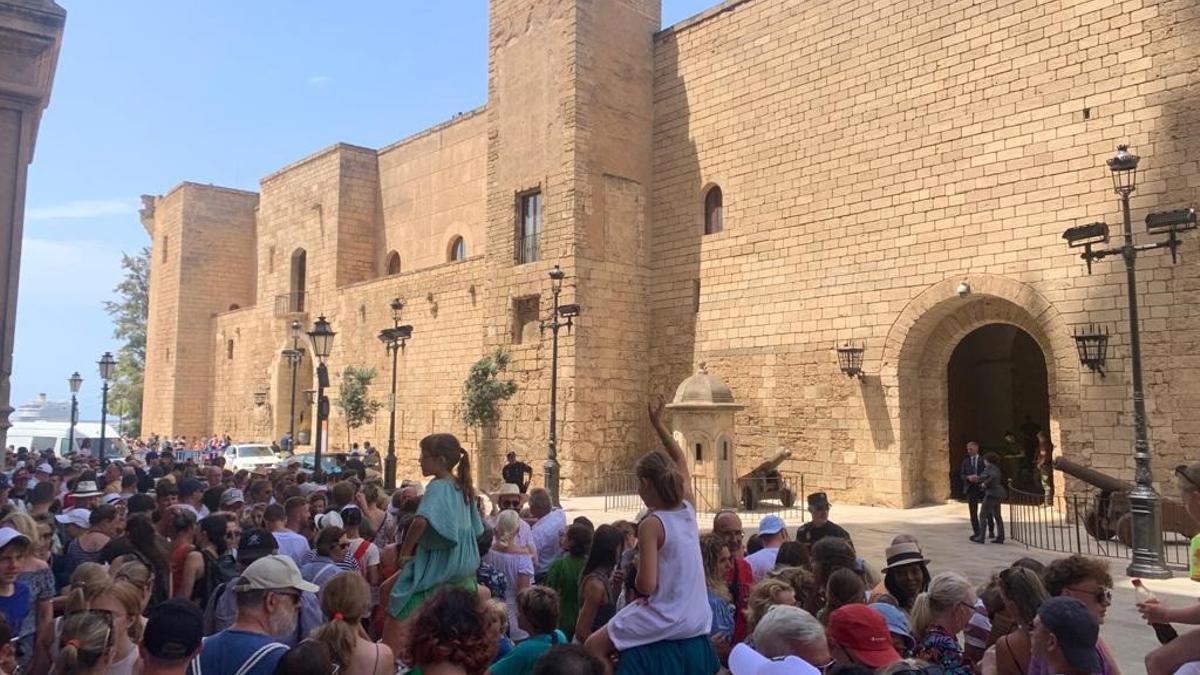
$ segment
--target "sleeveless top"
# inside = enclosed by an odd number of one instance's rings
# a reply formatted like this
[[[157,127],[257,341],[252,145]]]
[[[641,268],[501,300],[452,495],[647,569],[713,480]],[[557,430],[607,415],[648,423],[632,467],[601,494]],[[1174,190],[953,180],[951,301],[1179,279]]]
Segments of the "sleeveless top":
[[[588,629],[594,633],[608,623],[616,613],[617,595],[611,582],[611,575],[595,569],[581,579],[579,585],[579,596],[581,603],[584,596],[584,588],[589,580],[594,578],[601,583],[605,591],[605,597],[604,601],[597,610],[592,624]]]
[[[713,616],[708,601],[695,509],[690,502],[684,501],[680,508],[672,510],[653,510],[646,517],[657,517],[663,525],[664,539],[658,551],[658,583],[654,593],[644,601],[631,603],[621,608],[608,624],[609,635],[618,651],[656,642],[687,639],[708,635]]]

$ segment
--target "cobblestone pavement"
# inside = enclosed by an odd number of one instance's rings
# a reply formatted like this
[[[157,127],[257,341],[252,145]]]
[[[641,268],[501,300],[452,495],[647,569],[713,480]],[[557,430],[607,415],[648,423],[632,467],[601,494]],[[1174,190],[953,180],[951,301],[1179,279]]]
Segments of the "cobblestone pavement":
[[[832,506],[831,519],[851,532],[857,548],[877,568],[884,564],[884,550],[894,535],[901,533],[910,533],[917,536],[927,557],[931,559],[931,573],[954,569],[976,582],[984,581],[989,575],[1020,557],[1027,555],[1047,563],[1062,554],[1029,548],[1010,540],[1003,545],[969,543],[970,526],[965,504],[948,504],[907,510],[857,506]],[[1114,604],[1108,611],[1102,634],[1117,656],[1122,670],[1127,675],[1144,672],[1142,657],[1157,644],[1153,631],[1142,622],[1134,607],[1135,596],[1125,569],[1128,561],[1112,559],[1110,567],[1114,580]],[[1186,570],[1177,570],[1176,578],[1161,581],[1149,580],[1145,584],[1167,603],[1195,602],[1200,595],[1200,586],[1187,579]],[[564,500],[569,517],[584,515],[597,524],[632,518],[637,514],[629,511],[605,511],[603,497],[585,497]],[[743,514],[742,519],[748,535],[756,529],[759,514]],[[792,532],[802,522],[798,516],[786,518]],[[701,528],[711,527],[711,516],[701,515]]]

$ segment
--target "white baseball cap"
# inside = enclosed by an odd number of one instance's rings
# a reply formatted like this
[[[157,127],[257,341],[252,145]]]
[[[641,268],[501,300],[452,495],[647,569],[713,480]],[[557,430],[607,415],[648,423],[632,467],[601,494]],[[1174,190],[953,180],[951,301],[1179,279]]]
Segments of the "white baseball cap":
[[[53,469],[51,465],[47,463],[43,462],[36,467],[35,472],[42,473],[51,474],[53,473]]]
[[[775,660],[767,658],[744,643],[740,643],[734,647],[729,656],[729,668],[732,675],[820,675],[820,671],[810,664],[796,656],[788,656]]]
[[[23,541],[26,545],[30,543],[30,539],[12,527],[0,527],[0,549],[2,549],[15,541]]]
[[[90,528],[90,510],[82,508],[77,508],[69,510],[62,514],[55,516],[56,521],[63,524],[72,524],[84,529]]]
[[[319,591],[320,587],[304,580],[297,565],[290,556],[275,554],[262,557],[250,564],[243,572],[235,588],[236,591],[292,589],[311,592]]]

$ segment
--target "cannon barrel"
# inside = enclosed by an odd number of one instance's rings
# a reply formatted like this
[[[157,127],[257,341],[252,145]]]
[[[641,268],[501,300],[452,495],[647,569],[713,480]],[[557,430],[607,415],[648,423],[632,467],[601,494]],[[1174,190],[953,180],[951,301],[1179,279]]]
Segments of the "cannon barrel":
[[[1064,473],[1087,483],[1105,492],[1128,492],[1135,488],[1133,484],[1059,457],[1053,460],[1053,466]]]
[[[764,476],[769,472],[774,470],[786,459],[792,456],[791,450],[784,449],[772,459],[765,461],[756,467],[745,476],[747,477]]]

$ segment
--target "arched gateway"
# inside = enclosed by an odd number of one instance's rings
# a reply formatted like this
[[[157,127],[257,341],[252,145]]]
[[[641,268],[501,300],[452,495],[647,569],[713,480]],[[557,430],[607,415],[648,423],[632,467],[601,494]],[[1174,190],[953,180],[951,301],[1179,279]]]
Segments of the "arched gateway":
[[[997,361],[1014,358],[1014,349],[1026,368],[1039,351],[1045,366],[1045,394],[1027,394],[1038,399],[1025,410],[1018,406],[1018,427],[1041,406],[1045,408],[1044,417],[1037,425],[1047,427],[1055,447],[1070,452],[1072,434],[1079,432],[1079,375],[1073,342],[1068,329],[1056,309],[1030,286],[1000,276],[972,275],[967,280],[972,290],[963,297],[957,291],[962,278],[948,279],[931,286],[911,301],[889,330],[880,368],[881,378],[893,420],[900,424],[897,435],[905,506],[944,500],[951,496],[951,476],[963,449],[951,447],[952,435],[990,433],[990,429],[961,431],[964,415],[961,398],[951,407],[951,362],[956,350],[974,333],[982,328],[985,332],[966,341],[955,368],[972,368],[989,359],[987,340],[1004,347],[994,354]],[[1008,397],[1012,406],[1012,381],[1000,377],[987,382],[975,371],[972,398],[993,399]],[[1020,385],[1040,389],[1037,373]],[[963,374],[954,372],[960,387]]]

